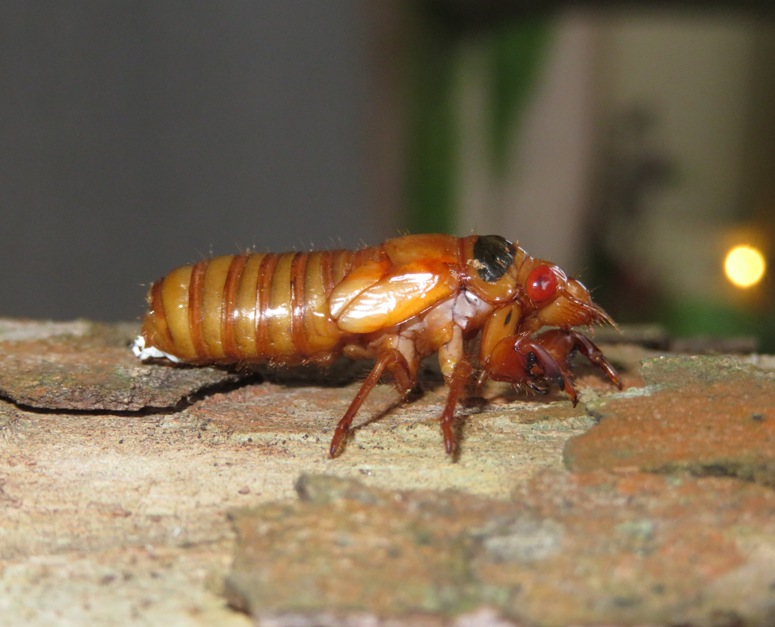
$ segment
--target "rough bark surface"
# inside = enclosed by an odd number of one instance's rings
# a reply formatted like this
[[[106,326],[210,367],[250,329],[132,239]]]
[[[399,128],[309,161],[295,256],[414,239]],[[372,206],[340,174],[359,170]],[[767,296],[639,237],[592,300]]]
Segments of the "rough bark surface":
[[[437,419],[444,401],[444,387],[431,371],[423,380],[424,394],[412,403],[399,405],[391,385],[380,385],[357,418],[353,436],[340,459],[325,458],[333,428],[358,387],[357,379],[296,378],[257,383],[255,375],[139,364],[127,349],[137,326],[0,320],[0,624],[250,624],[249,612],[266,624],[560,625],[593,624],[773,625],[775,621],[775,496],[773,492],[775,365],[773,358],[676,357],[632,345],[604,347],[621,371],[626,388],[620,393],[582,363],[576,371],[581,403],[574,409],[562,393],[527,398],[500,386],[488,386],[459,411],[460,455],[454,462],[444,454]]]

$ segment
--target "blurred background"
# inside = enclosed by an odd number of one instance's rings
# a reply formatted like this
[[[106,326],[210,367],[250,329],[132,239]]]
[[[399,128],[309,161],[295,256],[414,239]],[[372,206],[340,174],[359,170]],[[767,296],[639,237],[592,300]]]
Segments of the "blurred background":
[[[142,315],[147,284],[174,267],[218,253],[369,245],[404,232],[497,233],[518,241],[531,255],[553,260],[594,289],[595,297],[620,322],[658,322],[673,334],[754,337],[760,350],[775,350],[775,30],[771,1],[618,4],[475,0],[296,0],[244,3],[73,2],[2,2],[0,16],[0,316],[63,319],[134,320]]]

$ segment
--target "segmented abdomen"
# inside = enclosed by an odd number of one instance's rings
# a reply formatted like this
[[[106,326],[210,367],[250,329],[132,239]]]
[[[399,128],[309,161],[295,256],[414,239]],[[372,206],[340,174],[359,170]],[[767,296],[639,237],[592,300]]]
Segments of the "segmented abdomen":
[[[328,313],[328,295],[355,264],[384,255],[381,246],[355,251],[341,250],[298,253],[232,255],[213,258],[176,269],[152,285],[149,295],[149,310],[144,320],[142,333],[146,344],[186,362],[199,363],[224,363],[273,361],[290,365],[310,361],[323,362],[339,354],[344,336]]]

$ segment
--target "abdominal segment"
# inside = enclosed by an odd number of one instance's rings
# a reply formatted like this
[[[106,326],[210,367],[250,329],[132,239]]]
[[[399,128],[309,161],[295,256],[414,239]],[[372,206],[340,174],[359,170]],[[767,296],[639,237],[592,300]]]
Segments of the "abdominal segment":
[[[339,354],[346,338],[329,314],[328,295],[353,266],[383,253],[376,247],[355,252],[345,250],[233,255],[218,257],[178,268],[152,285],[149,295],[149,310],[144,320],[142,334],[145,345],[182,362],[221,364],[268,361],[285,364],[328,361]]]

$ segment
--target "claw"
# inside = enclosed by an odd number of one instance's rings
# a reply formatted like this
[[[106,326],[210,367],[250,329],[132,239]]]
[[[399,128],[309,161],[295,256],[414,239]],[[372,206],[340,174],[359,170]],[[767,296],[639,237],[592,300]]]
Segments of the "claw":
[[[570,379],[559,361],[547,350],[536,341],[531,340],[527,342],[530,347],[530,355],[534,355],[535,363],[537,367],[541,370],[542,377],[556,384],[560,390],[564,390],[570,396],[574,406],[577,404],[577,397],[575,389]]]
[[[614,368],[595,344],[586,337],[575,331],[568,329],[552,329],[532,338],[514,336],[505,338],[496,344],[484,367],[488,375],[493,380],[510,382],[516,385],[527,385],[530,389],[539,393],[545,393],[547,388],[545,384],[553,383],[568,394],[574,406],[578,404],[578,396],[566,365],[568,359],[573,351],[577,350],[599,369],[621,390],[622,384]]]
[[[486,365],[487,373],[493,380],[509,382],[516,385],[526,385],[531,389],[539,393],[546,393],[547,389],[541,382],[553,383],[568,394],[575,406],[577,402],[577,395],[569,376],[556,356],[541,343],[540,338],[513,337],[505,338],[496,345]]]
[[[340,423],[336,429],[329,448],[329,457],[332,459],[336,458],[340,453],[343,447],[343,443],[348,433],[348,428],[343,427]]]
[[[616,371],[600,350],[589,338],[574,331],[568,332],[572,335],[574,342],[574,348],[587,358],[589,362],[596,366],[599,369],[620,389],[622,389],[622,383]]]

